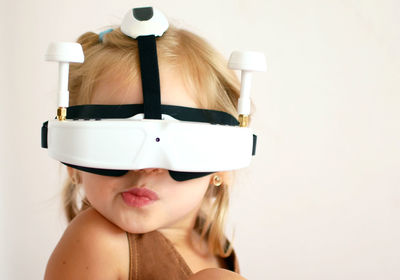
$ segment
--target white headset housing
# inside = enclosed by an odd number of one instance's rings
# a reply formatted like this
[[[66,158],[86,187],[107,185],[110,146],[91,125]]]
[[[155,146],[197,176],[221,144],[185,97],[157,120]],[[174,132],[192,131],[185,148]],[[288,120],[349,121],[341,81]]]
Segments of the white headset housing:
[[[168,22],[165,17],[159,10],[149,7],[131,9],[125,16],[121,25],[121,31],[126,35],[138,41],[140,56],[144,103],[118,106],[114,105],[83,105],[68,107],[68,62],[83,62],[83,51],[78,43],[54,43],[50,45],[46,56],[47,60],[58,61],[60,65],[59,92],[59,105],[57,118],[44,123],[42,127],[42,147],[47,149],[51,157],[65,164],[85,171],[108,176],[121,176],[130,170],[146,168],[159,168],[168,169],[172,177],[179,181],[200,177],[214,172],[240,169],[248,166],[255,154],[257,138],[246,124],[245,117],[250,114],[250,95],[251,71],[266,71],[265,58],[262,53],[250,52],[233,52],[228,66],[233,69],[242,70],[241,93],[238,110],[240,122],[225,112],[177,106],[164,105],[160,103],[160,91],[155,37],[160,36],[168,29]]]

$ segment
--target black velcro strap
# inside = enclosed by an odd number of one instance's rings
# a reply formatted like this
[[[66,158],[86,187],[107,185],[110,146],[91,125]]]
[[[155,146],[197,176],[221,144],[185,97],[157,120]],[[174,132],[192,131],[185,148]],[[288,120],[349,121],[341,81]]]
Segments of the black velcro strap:
[[[67,108],[67,114],[66,118],[76,120],[81,119],[85,120],[102,119],[121,119],[128,118],[140,113],[143,113],[143,104],[132,104],[110,105],[90,104],[84,105],[78,105],[72,106]]]
[[[198,122],[202,122],[214,124],[226,125],[235,126],[239,126],[239,122],[233,116],[228,113],[221,111],[212,110],[178,106],[170,105],[161,105],[162,113],[170,116],[176,119],[184,121]]]
[[[48,134],[48,121],[47,121],[43,123],[41,130],[41,147],[44,148],[48,148],[47,136]]]
[[[253,134],[253,144],[252,155],[253,157],[256,153],[257,136]]]
[[[156,44],[156,40],[154,35],[150,35],[148,36],[140,36],[137,38],[138,42],[140,62],[141,74],[142,86],[143,90],[144,110],[144,119],[161,119],[161,102],[160,89],[159,70],[158,65]]]
[[[80,119],[87,120],[114,119],[119,119],[128,118],[144,112],[144,108],[143,104],[132,104],[110,105],[88,104],[90,105],[80,105],[72,106],[67,108],[67,114],[66,118],[76,120]],[[161,105],[161,113],[168,115],[176,119],[184,121],[201,122],[216,124],[235,126],[239,125],[237,119],[228,113],[221,111],[212,110],[170,105]]]

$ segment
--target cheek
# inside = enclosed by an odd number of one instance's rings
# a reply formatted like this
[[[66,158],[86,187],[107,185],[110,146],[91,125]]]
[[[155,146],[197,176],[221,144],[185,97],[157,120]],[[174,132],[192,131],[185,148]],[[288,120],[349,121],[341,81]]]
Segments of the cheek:
[[[188,181],[187,183],[182,183],[169,187],[165,194],[165,198],[168,203],[172,208],[171,210],[186,212],[192,210],[201,204],[208,187],[208,180],[203,180],[197,181],[191,181],[193,182]]]
[[[88,176],[83,176],[82,179],[83,188],[87,198],[92,205],[95,206],[111,197],[110,193],[112,189],[110,182],[105,182],[105,180],[103,176],[95,175],[90,175]]]

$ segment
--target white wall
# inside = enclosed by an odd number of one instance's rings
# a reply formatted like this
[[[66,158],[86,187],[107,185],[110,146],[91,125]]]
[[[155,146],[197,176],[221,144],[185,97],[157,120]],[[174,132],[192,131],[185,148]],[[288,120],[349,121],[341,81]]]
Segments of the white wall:
[[[118,24],[128,8],[146,3],[154,3],[178,24],[204,36],[227,57],[234,49],[246,49],[264,51],[270,68],[267,73],[254,75],[252,96],[257,108],[252,125],[259,135],[258,152],[250,168],[244,170],[235,187],[229,225],[236,228],[234,244],[238,253],[243,274],[250,279],[382,279],[389,280],[400,279],[400,144],[399,80],[400,76],[400,2],[395,0],[348,0],[258,1],[254,0],[218,1],[103,1],[7,0],[1,4],[0,101],[0,174],[1,178],[0,211],[0,279],[42,279],[47,260],[65,228],[60,202],[61,176],[58,166],[40,147],[40,124],[55,115],[57,66],[42,59],[50,41],[71,41],[87,30],[97,31],[108,24]]]

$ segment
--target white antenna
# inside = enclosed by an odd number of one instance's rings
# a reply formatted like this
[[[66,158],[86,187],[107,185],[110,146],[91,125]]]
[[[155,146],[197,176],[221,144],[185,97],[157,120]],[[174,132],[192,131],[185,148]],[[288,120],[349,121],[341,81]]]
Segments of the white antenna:
[[[65,42],[57,42],[55,43],[51,43],[48,48],[45,57],[46,61],[54,61],[59,62],[59,75],[58,98],[58,104],[57,117],[59,121],[65,120],[66,116],[66,109],[69,105],[69,93],[68,89],[69,67],[69,62],[83,63],[84,59],[83,49],[79,43]]]
[[[252,72],[255,71],[260,71],[265,72],[267,67],[266,66],[265,54],[259,52],[243,51],[234,51],[231,55],[228,64],[229,68],[236,70],[241,70],[241,84],[240,97],[238,103],[239,122],[241,127],[248,127],[248,116],[250,113],[250,95]]]

